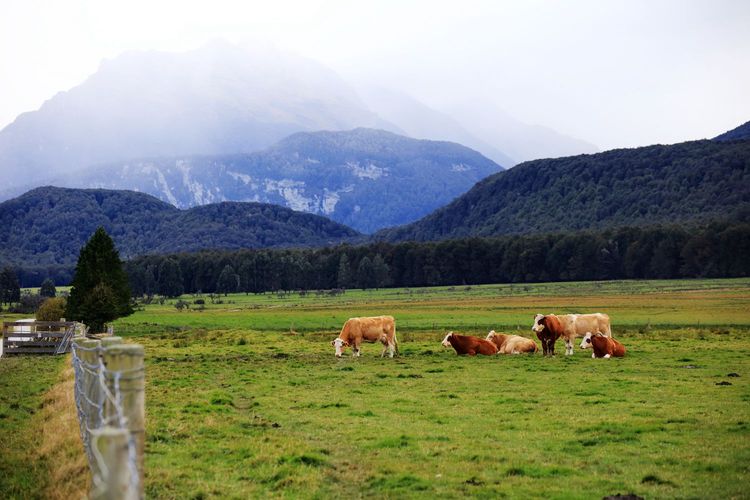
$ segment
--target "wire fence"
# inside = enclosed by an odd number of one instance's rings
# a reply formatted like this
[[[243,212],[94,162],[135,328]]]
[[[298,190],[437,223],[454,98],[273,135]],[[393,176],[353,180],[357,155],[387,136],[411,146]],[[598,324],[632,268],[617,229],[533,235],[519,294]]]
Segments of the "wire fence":
[[[145,438],[145,405],[144,392],[145,384],[144,351],[142,345],[124,344],[120,337],[106,337],[100,341],[77,336],[72,343],[72,361],[75,377],[74,392],[82,439],[92,475],[91,498],[111,498],[136,499],[143,498],[143,462]]]

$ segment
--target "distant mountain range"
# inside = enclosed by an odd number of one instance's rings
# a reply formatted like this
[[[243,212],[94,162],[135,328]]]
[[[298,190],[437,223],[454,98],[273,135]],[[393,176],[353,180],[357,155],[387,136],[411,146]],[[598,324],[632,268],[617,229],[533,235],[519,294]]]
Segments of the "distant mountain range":
[[[0,204],[0,224],[3,229],[3,244],[0,248],[0,263],[26,268],[47,268],[51,267],[70,268],[75,265],[81,248],[99,226],[103,226],[113,238],[122,258],[126,259],[140,254],[191,251],[218,248],[231,249],[246,248],[322,246],[349,240],[359,234],[354,230],[322,217],[268,204],[227,202],[180,210],[149,195],[130,191],[90,190],[42,187]]]
[[[374,238],[391,241],[415,240],[419,241],[529,233],[552,232],[672,223],[688,223],[716,219],[730,219],[750,215],[750,141],[729,142],[703,140],[670,145],[659,145],[563,158],[530,161],[486,178],[451,203],[414,223],[378,232]]]
[[[183,208],[229,200],[272,203],[298,210],[322,215],[366,233],[416,220],[447,203],[490,174],[503,170],[500,166],[475,151],[454,143],[418,140],[379,130],[360,129],[342,132],[297,133],[260,152],[248,154],[207,156],[192,156],[135,160],[103,166],[55,180],[53,184],[71,187],[126,189],[149,193],[179,208]]]
[[[349,130],[360,127],[382,129],[419,138],[464,143],[506,167],[522,159],[596,150],[593,146],[538,127],[528,127],[491,109],[484,103],[475,103],[475,111],[466,112],[459,121],[404,94],[393,91],[370,92],[347,83],[323,64],[267,46],[236,45],[217,41],[190,52],[131,51],[102,63],[99,70],[79,85],[50,98],[36,111],[26,112],[0,131],[0,185],[9,197],[52,180],[95,165],[146,158],[241,154],[259,151],[296,132]],[[513,154],[505,153],[504,147],[512,148]]]

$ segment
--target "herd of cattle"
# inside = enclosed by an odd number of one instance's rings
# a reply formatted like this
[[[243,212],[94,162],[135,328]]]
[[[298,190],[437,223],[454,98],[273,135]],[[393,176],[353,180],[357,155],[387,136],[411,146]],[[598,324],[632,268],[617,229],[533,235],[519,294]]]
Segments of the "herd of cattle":
[[[623,357],[626,351],[625,347],[612,337],[609,315],[600,313],[587,314],[549,315],[536,314],[532,328],[541,342],[544,355],[554,355],[556,340],[563,338],[566,348],[566,356],[574,353],[573,340],[582,336],[581,349],[592,348],[592,358]],[[342,357],[345,347],[351,347],[354,356],[360,356],[360,347],[363,342],[381,342],[383,346],[382,357],[388,352],[391,358],[398,352],[398,343],[395,330],[395,319],[391,316],[349,318],[345,323],[338,337],[331,342],[335,350],[336,357]],[[458,355],[485,355],[534,353],[538,351],[537,343],[532,339],[516,335],[499,334],[491,330],[485,339],[448,332],[442,342],[443,346],[453,348]]]

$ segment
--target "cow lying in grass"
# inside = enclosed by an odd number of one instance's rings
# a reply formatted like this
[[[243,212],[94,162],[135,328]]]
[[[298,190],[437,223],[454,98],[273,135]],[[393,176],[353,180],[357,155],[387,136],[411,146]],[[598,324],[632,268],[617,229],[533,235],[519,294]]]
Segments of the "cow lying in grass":
[[[531,339],[516,335],[499,334],[493,330],[488,333],[486,340],[495,344],[498,354],[510,354],[533,353],[537,352],[538,348],[535,342]]]
[[[442,341],[443,347],[453,347],[458,355],[468,355],[473,356],[478,354],[487,355],[493,355],[497,353],[497,348],[494,343],[487,340],[472,336],[467,336],[456,334],[449,332]]]
[[[384,345],[381,357],[385,356],[387,350],[390,357],[394,357],[394,353],[398,351],[398,343],[395,332],[395,319],[391,316],[380,316],[376,317],[363,317],[351,318],[346,321],[338,337],[330,343],[335,349],[335,357],[341,357],[346,346],[351,346],[353,351],[353,356],[360,356],[360,346],[362,342],[369,342],[371,343],[380,341]]]
[[[626,349],[621,343],[614,339],[606,336],[600,333],[593,334],[589,331],[585,336],[583,342],[589,344],[593,350],[592,358],[599,358],[622,357],[626,354]]]

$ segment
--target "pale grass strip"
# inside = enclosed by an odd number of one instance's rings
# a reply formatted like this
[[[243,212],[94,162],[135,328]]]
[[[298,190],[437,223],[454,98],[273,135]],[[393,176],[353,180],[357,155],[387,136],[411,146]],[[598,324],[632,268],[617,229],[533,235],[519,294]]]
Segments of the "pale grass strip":
[[[86,498],[91,480],[85,453],[81,442],[79,425],[74,396],[74,373],[69,360],[65,364],[66,368],[61,372],[58,382],[44,395],[42,410],[36,414],[37,423],[32,428],[41,429],[42,437],[38,453],[46,462],[49,474],[46,489],[43,496],[48,499],[61,500]]]

